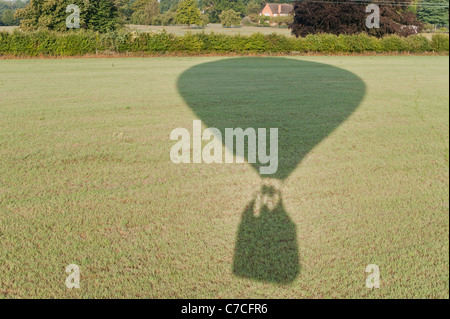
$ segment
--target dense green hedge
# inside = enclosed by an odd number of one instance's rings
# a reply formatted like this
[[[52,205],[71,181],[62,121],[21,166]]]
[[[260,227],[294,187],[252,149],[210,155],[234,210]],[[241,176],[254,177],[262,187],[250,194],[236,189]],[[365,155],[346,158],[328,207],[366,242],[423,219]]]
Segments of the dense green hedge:
[[[404,38],[393,35],[380,39],[363,34],[355,35],[342,35],[338,36],[327,34],[310,35],[304,38],[288,37],[276,34],[266,35],[258,33],[250,36],[217,34],[194,34],[188,33],[182,36],[177,36],[166,32],[154,33],[131,33],[117,32],[102,34],[82,30],[74,32],[60,33],[46,31],[30,32],[24,32],[16,31],[12,33],[0,32],[0,55],[29,56],[45,55],[50,56],[71,56],[109,52],[124,53],[146,53],[150,54],[167,53],[187,53],[191,54],[206,53],[326,53],[403,52],[419,53],[424,52],[449,52],[449,37],[445,35],[434,35],[431,41],[423,36],[416,35]]]

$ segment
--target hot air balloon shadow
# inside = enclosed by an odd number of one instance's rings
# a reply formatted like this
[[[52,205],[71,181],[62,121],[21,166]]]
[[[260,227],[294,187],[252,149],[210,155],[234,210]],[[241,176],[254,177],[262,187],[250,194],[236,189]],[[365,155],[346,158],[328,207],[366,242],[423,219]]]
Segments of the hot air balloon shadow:
[[[238,276],[260,281],[287,284],[295,280],[300,271],[300,261],[298,250],[296,227],[284,208],[281,193],[282,184],[308,153],[352,114],[365,95],[365,84],[358,76],[346,70],[327,64],[280,57],[245,57],[243,58],[229,58],[197,65],[184,72],[177,81],[178,89],[187,104],[208,127],[218,128],[224,137],[225,128],[268,128],[278,128],[278,170],[273,175],[261,175],[261,188],[255,193],[254,198],[243,211],[238,231],[233,264],[233,273]],[[250,165],[259,173],[259,167],[268,165],[257,162]]]

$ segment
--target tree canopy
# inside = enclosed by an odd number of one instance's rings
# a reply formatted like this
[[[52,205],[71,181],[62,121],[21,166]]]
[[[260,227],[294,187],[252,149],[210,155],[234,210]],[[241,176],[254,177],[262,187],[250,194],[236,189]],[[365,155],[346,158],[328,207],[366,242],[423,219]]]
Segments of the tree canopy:
[[[203,21],[201,17],[201,13],[198,7],[196,0],[184,0],[178,5],[177,16],[177,22],[181,24],[185,24],[189,26],[193,24],[202,25]]]
[[[157,0],[138,0],[133,3],[131,7],[134,11],[131,16],[131,23],[136,24],[148,25],[152,24],[154,18],[160,14],[160,6]]]
[[[0,0],[0,26],[5,25],[7,26],[18,25],[19,21],[19,20],[14,17],[15,11],[20,8],[24,7],[26,5],[26,1],[17,0],[11,1]]]
[[[228,9],[230,10],[223,11],[220,15],[219,17],[221,21],[222,26],[227,27],[236,27],[240,25],[241,21],[241,19],[240,14],[232,9]]]
[[[325,1],[315,0],[318,3],[306,2],[294,2],[294,20],[291,25],[292,33],[297,36],[305,36],[309,34],[323,33],[340,34],[352,34],[364,32],[380,37],[386,34],[397,34],[402,36],[406,36],[420,31],[422,25],[417,19],[416,15],[406,6],[387,5],[387,4],[380,5],[380,28],[368,29],[365,24],[366,19],[369,14],[365,12],[366,5],[351,3],[345,3],[345,0],[329,0]],[[394,1],[409,2],[412,0],[391,0]]]
[[[164,13],[177,6],[178,3],[182,1],[180,0],[160,0],[160,2],[161,12]]]
[[[12,10],[8,9],[6,10],[5,10],[1,16],[1,20],[3,24],[7,26],[11,26],[15,24],[14,12]]]
[[[115,30],[120,23],[119,13],[118,8],[124,0],[98,0],[94,1],[90,0],[30,0],[30,4],[16,12],[16,18],[21,18],[21,29],[26,30],[36,30],[40,28],[44,28],[52,30],[61,31],[67,30],[66,23],[67,14],[66,9],[68,5],[73,4],[78,5],[80,9],[80,22],[81,28],[90,29],[95,31],[104,32]]]
[[[439,6],[440,4],[445,5],[449,5],[449,0],[423,0],[421,4],[423,4],[419,8],[417,13],[418,17],[422,22],[435,25],[442,25],[449,26],[449,11],[448,7]]]

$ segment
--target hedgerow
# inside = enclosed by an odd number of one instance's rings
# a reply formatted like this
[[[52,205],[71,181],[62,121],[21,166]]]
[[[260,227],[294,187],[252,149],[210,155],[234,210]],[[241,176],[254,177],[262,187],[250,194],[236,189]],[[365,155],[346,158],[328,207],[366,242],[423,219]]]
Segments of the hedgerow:
[[[400,53],[449,52],[449,35],[434,35],[431,40],[419,35],[415,35],[408,37],[402,37],[391,35],[379,39],[366,34],[350,35],[341,35],[323,34],[309,35],[303,38],[289,37],[277,34],[265,35],[258,33],[249,36],[206,33],[193,34],[189,33],[179,36],[165,32],[151,33],[137,33],[121,31],[117,31],[101,34],[92,31],[80,30],[62,33],[48,31],[23,32],[17,30],[12,33],[0,32],[0,55],[27,56],[75,56],[108,52],[119,53],[155,54],[174,53],[200,54],[229,53],[245,54],[258,53],[278,54],[307,53],[363,53],[367,52],[382,53],[396,52]]]
[[[448,53],[449,47],[449,36],[441,34],[438,34],[433,36],[431,46],[433,50],[438,52],[443,51],[447,51]]]

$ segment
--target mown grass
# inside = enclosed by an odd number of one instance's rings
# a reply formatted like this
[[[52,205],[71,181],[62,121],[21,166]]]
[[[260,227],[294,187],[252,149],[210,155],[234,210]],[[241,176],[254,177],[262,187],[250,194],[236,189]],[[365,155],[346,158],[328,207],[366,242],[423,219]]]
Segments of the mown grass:
[[[206,91],[218,92],[222,77],[232,78],[235,71],[219,57],[195,58],[72,59],[68,60],[1,60],[0,68],[0,298],[46,297],[65,298],[121,297],[151,298],[197,297],[238,298],[449,298],[449,156],[448,57],[397,56],[393,57],[304,57],[291,60],[314,63],[304,72],[267,71],[266,77],[287,75],[293,84],[304,76],[323,73],[327,68],[340,68],[360,78],[364,85],[364,95],[352,114],[311,149],[284,181],[282,191],[284,210],[296,229],[299,271],[288,284],[236,276],[233,266],[242,216],[260,188],[261,178],[250,165],[175,165],[170,161],[169,152],[174,143],[169,138],[171,130],[178,127],[190,128],[200,114],[182,92],[180,81],[185,73],[211,61],[209,73],[217,74],[217,80],[204,83]],[[239,104],[250,90],[256,100],[276,97],[275,83],[259,81],[260,88],[254,91],[236,78],[236,84],[246,90],[244,95],[234,94],[226,101],[220,101],[215,94],[203,96],[202,105]],[[68,290],[65,286],[65,267],[73,262],[81,267],[81,290]],[[333,106],[334,97],[327,87],[340,80],[330,77],[323,85],[309,86],[304,95],[323,95],[323,103]],[[365,287],[367,264],[378,264],[381,272],[381,288],[373,291]],[[289,128],[298,120],[288,110],[279,109]],[[259,64],[245,71],[260,76],[266,62],[262,57]],[[303,144],[300,137],[289,142]],[[296,101],[284,96],[283,103]]]

